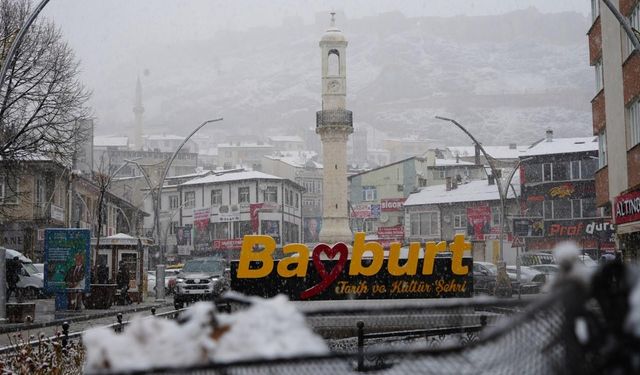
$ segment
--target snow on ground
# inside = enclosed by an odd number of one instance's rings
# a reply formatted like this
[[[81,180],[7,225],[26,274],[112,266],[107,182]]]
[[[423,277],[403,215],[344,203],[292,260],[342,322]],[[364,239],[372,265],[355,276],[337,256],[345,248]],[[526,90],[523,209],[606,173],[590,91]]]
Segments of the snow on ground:
[[[92,371],[108,370],[113,371],[123,371],[149,369],[156,367],[183,367],[214,362],[224,362],[254,358],[292,357],[307,354],[328,354],[328,348],[324,341],[307,326],[304,317],[285,296],[278,296],[272,299],[250,298],[252,305],[246,310],[229,315],[215,313],[213,304],[204,302],[193,305],[184,315],[186,321],[183,325],[175,321],[159,318],[134,318],[121,335],[108,328],[95,328],[84,333],[83,339],[86,349],[86,358],[85,369]],[[212,322],[218,319],[218,329],[214,329]]]

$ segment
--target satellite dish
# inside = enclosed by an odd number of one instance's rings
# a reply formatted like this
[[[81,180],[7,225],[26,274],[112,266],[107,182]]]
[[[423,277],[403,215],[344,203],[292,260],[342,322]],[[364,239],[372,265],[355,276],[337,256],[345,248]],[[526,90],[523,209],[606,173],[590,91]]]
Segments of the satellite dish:
[[[262,191],[268,190],[267,189],[267,185],[265,184],[260,184],[259,186],[259,190]]]
[[[384,223],[388,222],[389,218],[390,217],[386,214],[381,214],[380,218],[380,222]]]

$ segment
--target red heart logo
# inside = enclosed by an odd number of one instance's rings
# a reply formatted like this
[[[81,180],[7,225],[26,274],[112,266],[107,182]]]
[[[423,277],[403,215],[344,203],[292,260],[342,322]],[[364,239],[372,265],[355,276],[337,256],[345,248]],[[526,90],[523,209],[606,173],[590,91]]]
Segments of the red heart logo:
[[[307,299],[316,295],[324,291],[327,287],[333,283],[343,270],[348,257],[348,248],[346,244],[342,243],[337,243],[332,247],[322,243],[315,246],[312,255],[312,261],[321,279],[319,283],[301,293],[300,296],[301,299]],[[321,253],[325,253],[328,259],[334,259],[338,255],[337,263],[328,274],[320,257]]]

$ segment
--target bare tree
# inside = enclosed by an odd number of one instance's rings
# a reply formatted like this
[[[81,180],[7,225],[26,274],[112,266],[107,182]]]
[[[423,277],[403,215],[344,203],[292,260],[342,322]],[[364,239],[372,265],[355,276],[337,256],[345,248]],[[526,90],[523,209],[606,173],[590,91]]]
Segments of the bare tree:
[[[74,150],[73,146],[82,135],[77,121],[88,117],[90,113],[85,104],[90,95],[78,79],[79,65],[72,50],[64,40],[61,31],[50,21],[36,20],[25,37],[12,62],[4,61],[7,52],[14,38],[30,13],[30,2],[26,0],[0,0],[0,57],[3,63],[11,63],[5,81],[0,83],[0,158],[4,161],[17,162],[21,160],[45,156],[69,166]]]

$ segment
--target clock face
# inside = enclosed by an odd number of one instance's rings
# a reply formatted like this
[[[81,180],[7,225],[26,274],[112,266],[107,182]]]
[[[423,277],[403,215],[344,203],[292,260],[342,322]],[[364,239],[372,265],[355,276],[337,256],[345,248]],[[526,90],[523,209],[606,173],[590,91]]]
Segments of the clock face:
[[[340,81],[336,80],[330,80],[328,84],[328,91],[331,92],[336,92],[340,90],[341,85]]]

